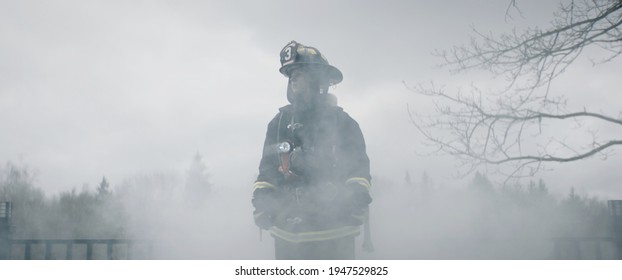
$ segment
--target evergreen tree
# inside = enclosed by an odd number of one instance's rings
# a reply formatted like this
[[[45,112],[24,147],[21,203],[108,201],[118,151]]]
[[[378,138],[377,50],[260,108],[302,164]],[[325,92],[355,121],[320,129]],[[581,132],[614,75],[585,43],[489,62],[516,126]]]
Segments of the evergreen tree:
[[[427,191],[428,190],[431,188],[431,181],[427,172],[425,170],[422,176],[422,183],[423,189]]]
[[[495,189],[494,188],[492,183],[485,174],[481,174],[480,172],[476,172],[476,173],[472,182],[470,185],[471,188],[485,192],[491,192]]]
[[[212,187],[212,183],[210,181],[210,176],[208,172],[202,156],[200,153],[196,153],[190,166],[186,173],[187,177],[186,178],[185,191],[184,193],[186,202],[190,203],[193,206],[197,206],[203,204],[208,197]]]
[[[540,178],[538,185],[538,190],[541,195],[548,195],[548,189],[543,180],[541,179]]]
[[[405,182],[405,186],[409,188],[412,188],[413,186],[412,180],[410,175],[409,171],[406,171],[405,178],[404,177]]]
[[[104,176],[101,181],[96,190],[98,196],[106,196],[111,194],[109,184],[105,176]]]

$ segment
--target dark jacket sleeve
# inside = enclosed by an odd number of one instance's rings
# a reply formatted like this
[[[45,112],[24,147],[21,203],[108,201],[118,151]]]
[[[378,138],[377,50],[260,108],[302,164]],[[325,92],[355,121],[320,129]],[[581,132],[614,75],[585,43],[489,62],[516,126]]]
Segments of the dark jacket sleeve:
[[[277,140],[277,131],[279,123],[279,118],[281,113],[279,113],[271,120],[268,126],[263,147],[263,152],[259,167],[259,174],[255,183],[254,189],[275,187],[281,184],[284,176],[277,170],[280,163],[279,156],[276,149]]]
[[[364,137],[358,123],[346,113],[344,112],[341,121],[340,130],[341,128],[341,141],[339,144],[343,153],[341,166],[344,168],[344,173],[346,182],[353,180],[360,182],[369,188],[371,179],[370,170],[370,161],[366,152],[366,146]]]

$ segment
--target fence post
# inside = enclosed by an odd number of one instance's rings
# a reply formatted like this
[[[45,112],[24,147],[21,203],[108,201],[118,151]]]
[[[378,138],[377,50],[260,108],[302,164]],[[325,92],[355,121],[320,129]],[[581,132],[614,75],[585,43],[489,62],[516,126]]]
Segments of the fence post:
[[[617,258],[622,260],[622,200],[608,200],[608,206],[612,220],[614,238],[617,250]]]
[[[10,224],[12,212],[12,206],[11,202],[3,201],[0,204],[0,260],[10,259],[11,233],[11,224]]]

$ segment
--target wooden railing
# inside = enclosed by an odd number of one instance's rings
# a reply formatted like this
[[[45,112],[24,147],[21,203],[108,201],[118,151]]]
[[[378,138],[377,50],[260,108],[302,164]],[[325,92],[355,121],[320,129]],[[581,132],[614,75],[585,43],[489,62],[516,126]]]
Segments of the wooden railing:
[[[10,259],[22,259],[26,260],[35,259],[65,259],[69,260],[74,259],[84,259],[88,260],[97,259],[133,259],[137,258],[142,259],[150,259],[152,256],[152,243],[144,241],[125,239],[13,239],[8,241],[10,245],[8,254]],[[97,245],[102,245],[97,256],[100,258],[95,257],[95,249]],[[141,254],[136,255],[136,247],[142,247]],[[54,250],[55,245],[64,247],[64,250]],[[38,247],[37,253],[33,255],[33,249]],[[55,253],[59,251],[62,253]]]
[[[14,239],[11,235],[11,202],[0,202],[0,259],[102,259],[149,259],[153,258],[152,248],[154,243],[150,241],[125,239]],[[527,244],[538,244],[544,242],[552,245],[552,251],[548,258],[555,259],[622,259],[622,200],[612,200],[608,202],[611,213],[613,229],[610,237],[568,237],[548,239],[530,240]],[[452,248],[458,244],[449,240],[437,240],[443,245]],[[487,244],[494,245],[495,240],[478,240],[472,244]],[[459,240],[462,244],[472,242],[468,240]],[[476,247],[469,252],[477,251]],[[603,252],[604,247],[608,252]],[[59,251],[57,247],[61,247]]]
[[[616,238],[612,237],[565,237],[561,238],[553,238],[554,246],[554,250],[553,259],[594,259],[598,260],[603,259],[622,259],[620,248],[620,244],[618,244]],[[603,252],[603,248],[612,248],[611,252],[607,253]]]

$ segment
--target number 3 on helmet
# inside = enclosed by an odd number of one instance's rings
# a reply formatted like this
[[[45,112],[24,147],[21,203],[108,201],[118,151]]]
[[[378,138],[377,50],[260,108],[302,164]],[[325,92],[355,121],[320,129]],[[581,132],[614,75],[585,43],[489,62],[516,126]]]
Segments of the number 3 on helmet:
[[[296,50],[297,44],[294,40],[287,45],[285,46],[281,52],[280,57],[281,55],[281,62],[282,66],[288,65],[294,62],[295,61],[295,57],[297,53]]]
[[[302,66],[313,67],[326,72],[328,76],[329,84],[334,85],[339,83],[343,80],[343,76],[340,70],[329,64],[327,60],[316,48],[300,44],[295,41],[291,41],[281,50],[280,57],[281,65],[280,72],[287,77],[289,77],[290,71],[297,66]]]

